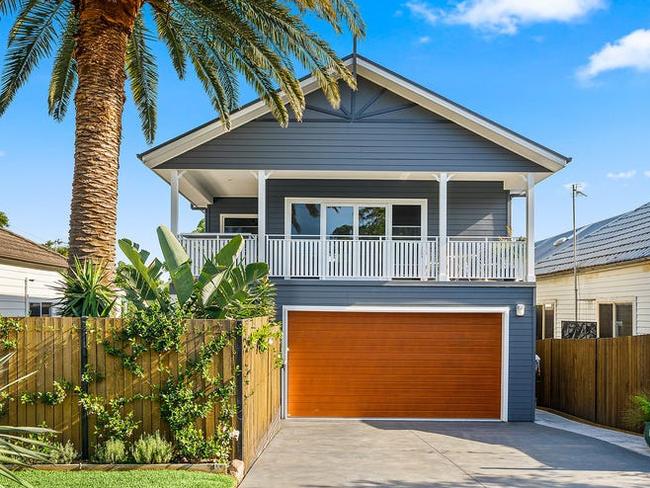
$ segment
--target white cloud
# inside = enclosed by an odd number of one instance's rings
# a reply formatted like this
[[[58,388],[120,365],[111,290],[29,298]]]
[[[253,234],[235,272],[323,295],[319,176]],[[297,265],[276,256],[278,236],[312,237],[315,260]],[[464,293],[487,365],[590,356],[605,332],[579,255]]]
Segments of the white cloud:
[[[420,18],[426,22],[431,24],[435,24],[439,20],[440,14],[444,13],[440,9],[436,9],[427,4],[426,2],[418,0],[413,0],[405,3],[405,7],[409,10],[411,14],[415,16]]]
[[[5,156],[6,154],[6,152],[2,150],[0,150],[0,158]]]
[[[418,38],[417,43],[422,45],[427,44],[431,42],[431,37],[429,36],[422,36]]]
[[[522,25],[546,22],[570,22],[578,20],[592,12],[605,7],[605,0],[465,0],[458,2],[449,10],[436,9],[422,0],[413,0],[404,4],[413,15],[433,24],[442,19],[448,23],[469,25],[474,28],[483,29],[502,34],[515,34]]]
[[[645,171],[644,174],[645,176],[650,178],[650,171]]]
[[[627,179],[633,178],[636,175],[637,171],[635,170],[630,170],[626,171],[623,171],[614,173],[612,172],[607,173],[607,178],[616,180]]]
[[[589,80],[604,72],[617,69],[628,68],[632,68],[642,71],[650,71],[650,30],[646,29],[638,29],[612,43],[608,43],[599,51],[591,55],[587,64],[578,71],[578,77],[583,80]]]

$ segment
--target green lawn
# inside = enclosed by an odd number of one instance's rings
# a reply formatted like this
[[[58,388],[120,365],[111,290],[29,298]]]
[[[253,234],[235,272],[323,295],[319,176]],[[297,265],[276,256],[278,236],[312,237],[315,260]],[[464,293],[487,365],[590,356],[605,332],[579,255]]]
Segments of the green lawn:
[[[112,471],[107,472],[99,471],[81,471],[61,472],[32,470],[19,472],[19,476],[30,483],[35,487],[63,488],[153,488],[234,488],[236,484],[234,479],[229,476],[209,473],[178,471]]]

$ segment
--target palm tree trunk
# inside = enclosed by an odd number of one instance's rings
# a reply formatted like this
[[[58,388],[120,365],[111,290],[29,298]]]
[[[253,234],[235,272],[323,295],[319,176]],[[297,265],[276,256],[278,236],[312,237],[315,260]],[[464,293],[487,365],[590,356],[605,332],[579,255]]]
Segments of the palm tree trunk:
[[[119,157],[123,109],[125,101],[125,59],[128,40],[143,0],[79,0],[78,6],[79,20],[75,58],[77,63],[78,85],[75,97],[76,114],[75,157],[70,220],[70,264],[76,257],[82,260],[90,259],[96,262],[105,262],[112,277],[115,257]]]

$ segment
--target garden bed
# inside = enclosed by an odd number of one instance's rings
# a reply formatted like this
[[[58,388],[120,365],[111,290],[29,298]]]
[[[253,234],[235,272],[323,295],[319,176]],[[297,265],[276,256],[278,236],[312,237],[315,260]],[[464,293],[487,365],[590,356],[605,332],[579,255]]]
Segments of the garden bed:
[[[210,463],[179,463],[157,464],[139,464],[129,463],[111,464],[89,463],[73,463],[71,464],[43,464],[30,466],[30,469],[41,471],[158,471],[162,470],[199,472],[223,474],[228,472],[228,466],[224,464]]]
[[[20,471],[20,478],[28,482],[36,488],[76,488],[80,487],[89,488],[105,488],[110,487],[133,488],[234,488],[237,484],[236,480],[230,476],[213,472],[208,472],[160,469],[156,470],[122,470],[102,471],[94,469],[86,471],[58,471],[32,470]],[[127,465],[119,465],[120,468]]]

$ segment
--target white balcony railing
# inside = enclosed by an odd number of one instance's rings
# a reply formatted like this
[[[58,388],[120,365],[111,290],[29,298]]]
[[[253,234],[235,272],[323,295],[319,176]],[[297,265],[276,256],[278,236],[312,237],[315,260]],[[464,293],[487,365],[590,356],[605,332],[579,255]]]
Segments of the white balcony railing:
[[[440,239],[436,237],[417,239],[376,239],[306,236],[289,238],[283,235],[267,235],[265,246],[266,260],[269,264],[271,276],[287,278],[382,280],[403,279],[438,280]],[[522,281],[525,275],[526,241],[520,238],[451,237],[446,239],[447,253],[447,266],[450,280],[511,280]],[[179,237],[191,259],[194,273],[198,274],[207,257],[211,257],[231,239],[233,235],[219,234],[184,234]],[[241,260],[245,263],[258,261],[258,244],[256,235],[245,235],[245,245]]]

